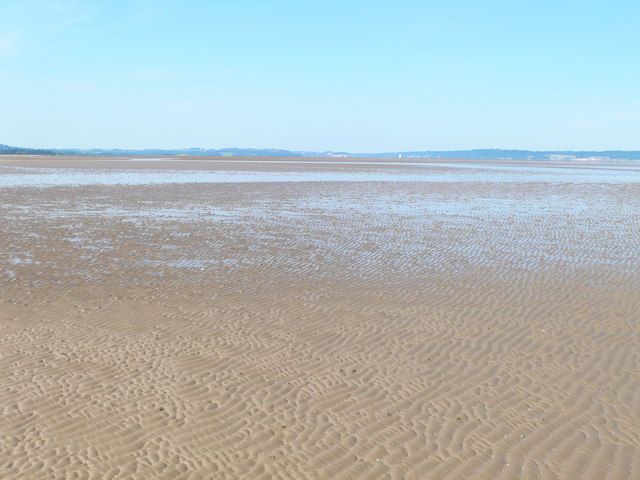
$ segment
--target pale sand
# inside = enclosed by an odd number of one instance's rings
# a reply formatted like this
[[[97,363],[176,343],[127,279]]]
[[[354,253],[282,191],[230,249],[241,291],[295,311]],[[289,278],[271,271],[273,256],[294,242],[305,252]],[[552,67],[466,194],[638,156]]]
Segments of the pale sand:
[[[547,181],[541,180],[410,182],[312,182],[123,186],[0,187],[0,478],[185,479],[189,478],[294,479],[640,479],[640,183]],[[108,169],[167,170],[168,163],[0,157],[0,178],[24,165]],[[217,164],[182,162],[179,168],[200,170],[375,172],[380,169],[367,165]],[[416,166],[387,166],[379,168],[415,172]],[[556,166],[569,174],[573,166]]]

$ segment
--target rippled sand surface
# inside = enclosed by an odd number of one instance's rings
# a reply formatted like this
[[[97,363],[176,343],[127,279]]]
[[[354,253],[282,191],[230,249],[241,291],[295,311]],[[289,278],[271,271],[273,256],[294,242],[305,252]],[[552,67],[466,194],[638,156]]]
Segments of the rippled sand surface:
[[[9,158],[0,161],[0,478],[183,479],[640,479],[640,166],[611,165],[441,163],[430,165],[379,163],[231,163],[202,161]]]

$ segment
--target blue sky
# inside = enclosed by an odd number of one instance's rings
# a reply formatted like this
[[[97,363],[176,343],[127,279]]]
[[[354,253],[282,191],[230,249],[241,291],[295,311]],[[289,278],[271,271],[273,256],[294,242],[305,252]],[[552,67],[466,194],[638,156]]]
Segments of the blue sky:
[[[0,0],[0,143],[36,147],[104,147],[108,148],[185,147],[241,147],[364,152],[483,148],[568,149],[640,149],[640,1],[555,0],[415,1],[341,0],[295,1],[135,0]]]

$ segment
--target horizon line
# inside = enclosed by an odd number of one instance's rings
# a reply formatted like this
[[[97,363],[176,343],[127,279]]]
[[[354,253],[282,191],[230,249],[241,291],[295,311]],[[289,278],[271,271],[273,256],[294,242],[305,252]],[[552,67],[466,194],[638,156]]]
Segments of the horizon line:
[[[17,146],[0,143],[0,147],[7,147],[6,149],[40,150],[61,151],[141,151],[198,151],[202,152],[211,151],[230,151],[237,150],[260,151],[278,151],[294,153],[305,153],[366,154],[377,154],[429,153],[466,152],[482,151],[509,152],[554,153],[609,153],[613,152],[628,153],[640,153],[640,147],[635,150],[611,148],[607,149],[573,149],[569,148],[553,149],[508,148],[500,147],[485,147],[441,149],[384,150],[378,151],[356,151],[329,149],[322,150],[308,149],[295,149],[276,147],[202,147],[198,146],[188,147],[65,147],[35,147]],[[0,152],[5,149],[0,148]]]

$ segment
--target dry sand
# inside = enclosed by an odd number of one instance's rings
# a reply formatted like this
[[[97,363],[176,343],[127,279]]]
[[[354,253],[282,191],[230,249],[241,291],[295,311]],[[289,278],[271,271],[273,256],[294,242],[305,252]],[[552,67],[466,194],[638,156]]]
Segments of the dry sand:
[[[445,176],[432,181],[344,181],[116,185],[0,186],[0,478],[191,479],[639,479],[640,473],[640,187],[638,170],[623,171],[635,181],[611,181],[597,169],[554,164],[559,174],[470,168],[432,167]],[[50,173],[21,167],[60,167],[56,172],[160,172],[171,169],[192,173],[226,171],[352,174],[419,173],[427,168],[407,165],[245,164],[194,162],[140,162],[12,157],[0,161],[0,175]]]

